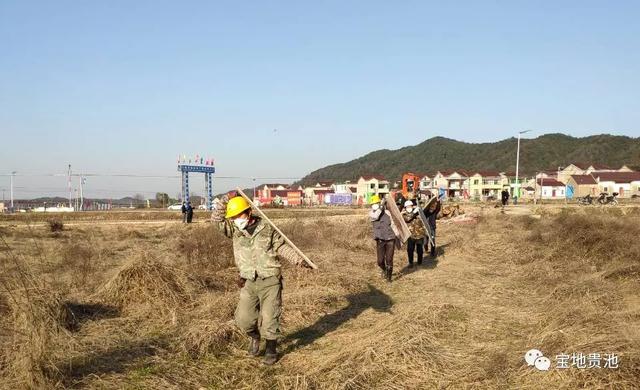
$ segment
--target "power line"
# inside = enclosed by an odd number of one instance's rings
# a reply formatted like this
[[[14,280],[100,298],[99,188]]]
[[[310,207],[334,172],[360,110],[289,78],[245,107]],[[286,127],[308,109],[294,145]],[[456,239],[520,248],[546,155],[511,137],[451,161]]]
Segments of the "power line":
[[[71,176],[76,177],[120,177],[143,178],[150,178],[173,179],[180,178],[180,175],[151,175],[129,174],[118,174],[96,173],[72,173]],[[244,176],[221,176],[215,175],[214,179],[235,179],[258,180],[297,180],[302,179],[299,177],[266,177]],[[22,174],[18,173],[13,176],[20,177],[67,177],[67,174],[59,173],[37,174]],[[0,176],[12,176],[11,174],[0,174]]]

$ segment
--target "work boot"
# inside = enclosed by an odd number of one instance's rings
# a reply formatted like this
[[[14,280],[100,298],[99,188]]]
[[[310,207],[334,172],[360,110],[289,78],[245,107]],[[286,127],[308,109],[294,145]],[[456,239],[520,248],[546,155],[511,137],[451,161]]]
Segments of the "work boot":
[[[276,363],[278,359],[277,350],[277,340],[266,340],[266,344],[265,353],[263,361],[263,364],[268,365],[272,365]]]
[[[408,265],[409,270],[410,269],[414,267],[414,265],[411,261]]]
[[[250,342],[248,350],[248,353],[252,356],[257,356],[259,355],[260,345],[260,335],[256,333],[251,333],[253,334],[249,334],[250,338]]]
[[[382,269],[381,270],[381,277],[382,279],[386,279],[386,269],[384,268]]]
[[[386,272],[386,280],[389,284],[391,282],[392,278],[392,269],[390,268],[388,268]]]

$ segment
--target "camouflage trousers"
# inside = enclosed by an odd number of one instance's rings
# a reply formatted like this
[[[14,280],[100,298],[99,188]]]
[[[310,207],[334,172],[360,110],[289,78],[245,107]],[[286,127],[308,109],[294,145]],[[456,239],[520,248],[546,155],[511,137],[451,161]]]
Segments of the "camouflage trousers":
[[[258,331],[262,338],[269,340],[274,340],[279,338],[280,334],[280,322],[282,298],[282,281],[281,276],[273,276],[262,279],[258,277],[256,280],[246,280],[245,284],[240,291],[240,298],[235,313],[235,321],[237,326],[243,331],[249,334],[257,333]]]

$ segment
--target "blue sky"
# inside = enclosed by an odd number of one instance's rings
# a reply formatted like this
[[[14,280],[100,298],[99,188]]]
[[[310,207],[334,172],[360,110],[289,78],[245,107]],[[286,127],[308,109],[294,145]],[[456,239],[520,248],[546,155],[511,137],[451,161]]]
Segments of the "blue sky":
[[[83,1],[0,1],[0,128],[3,146],[0,158],[0,174],[15,170],[25,174],[63,172],[70,162],[76,171],[173,175],[178,153],[214,155],[220,176],[298,177],[328,164],[346,161],[376,149],[412,145],[437,135],[470,142],[494,141],[512,136],[520,129],[535,129],[534,135],[561,131],[578,137],[602,132],[640,137],[640,75],[639,2],[549,1],[390,2],[386,1],[243,2]],[[179,184],[174,180],[93,179],[87,181],[87,194],[118,196],[161,190],[176,194]],[[40,188],[64,190],[64,178],[20,177],[16,196],[37,196]],[[244,181],[222,179],[214,182],[219,190],[248,183]],[[8,188],[7,178],[0,178],[0,188]]]

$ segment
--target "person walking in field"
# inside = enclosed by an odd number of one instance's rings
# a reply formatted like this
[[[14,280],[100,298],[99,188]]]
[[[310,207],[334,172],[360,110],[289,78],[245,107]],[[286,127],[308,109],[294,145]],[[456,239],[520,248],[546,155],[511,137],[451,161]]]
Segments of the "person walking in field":
[[[186,211],[186,223],[192,223],[193,215],[194,211],[192,206],[190,202],[187,202]]]
[[[182,202],[181,210],[182,214],[182,222],[185,223],[187,222],[187,210],[186,203],[184,202]]]
[[[413,269],[414,263],[414,253],[417,253],[417,264],[421,265],[423,261],[423,247],[425,244],[426,229],[419,215],[419,209],[411,200],[407,200],[404,204],[404,208],[402,212],[403,219],[407,224],[411,233],[411,235],[407,241],[408,267]]]
[[[243,197],[237,196],[227,201],[218,202],[212,215],[212,221],[225,236],[232,239],[235,263],[239,271],[238,286],[240,290],[239,302],[235,312],[235,324],[250,337],[249,354],[253,356],[259,355],[261,337],[266,340],[263,364],[272,365],[278,360],[277,347],[277,340],[281,335],[280,322],[282,299],[282,285],[281,264],[279,259],[283,259],[293,264],[307,266],[304,261],[265,220],[252,214],[251,206]]]
[[[377,254],[377,264],[381,270],[382,276],[387,282],[391,282],[393,270],[393,259],[397,234],[391,219],[390,212],[385,207],[386,199],[382,199],[377,195],[372,195],[370,202],[371,208],[369,216],[373,226],[373,236],[376,242]]]
[[[423,211],[427,218],[430,230],[432,237],[432,241],[431,245],[429,243],[429,240],[426,240],[425,247],[425,251],[429,251],[429,245],[431,246],[430,251],[430,256],[435,259],[437,255],[436,248],[436,223],[437,217],[440,212],[441,208],[441,201],[438,199],[432,199],[428,203]]]
[[[501,199],[502,205],[503,207],[507,205],[509,197],[509,193],[507,190],[503,189],[501,193]]]

